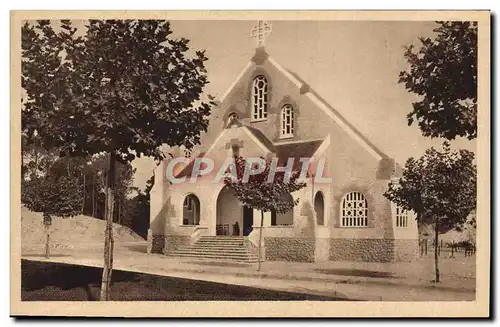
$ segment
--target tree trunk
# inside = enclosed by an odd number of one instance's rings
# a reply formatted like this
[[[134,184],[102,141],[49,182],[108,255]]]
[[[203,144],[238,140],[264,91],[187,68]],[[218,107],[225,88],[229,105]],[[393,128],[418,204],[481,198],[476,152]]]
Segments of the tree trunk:
[[[106,197],[105,204],[105,211],[106,227],[105,234],[104,257],[103,275],[102,276],[100,300],[102,301],[106,301],[110,300],[110,287],[113,263],[113,249],[114,245],[113,232],[113,220],[114,198],[115,176],[115,158],[113,154],[109,154],[109,160],[106,184],[105,193]]]
[[[117,204],[118,208],[116,209],[118,209],[117,212],[118,210],[117,216],[118,214],[117,220],[118,224],[121,224],[121,208],[120,195],[118,195],[117,198]]]
[[[437,283],[441,282],[440,281],[439,263],[438,260],[439,254],[438,250],[439,242],[438,244],[439,228],[438,219],[436,219],[435,224],[435,247],[434,251],[435,267],[435,282]]]
[[[45,253],[45,258],[48,259],[50,258],[50,235],[49,230],[50,229],[46,228],[46,236]]]
[[[96,178],[96,174],[94,171],[93,177],[92,194],[92,217],[96,217],[95,210],[95,188]]]
[[[264,211],[261,210],[261,220],[260,227],[259,240],[259,244],[258,251],[259,249],[258,262],[258,267],[257,271],[259,271],[261,270],[262,252],[262,241],[263,225],[264,215]]]
[[[85,200],[86,196],[85,198],[86,188],[86,181],[85,176],[86,176],[84,172],[82,172],[83,176],[83,192],[82,209],[82,214],[85,214]]]

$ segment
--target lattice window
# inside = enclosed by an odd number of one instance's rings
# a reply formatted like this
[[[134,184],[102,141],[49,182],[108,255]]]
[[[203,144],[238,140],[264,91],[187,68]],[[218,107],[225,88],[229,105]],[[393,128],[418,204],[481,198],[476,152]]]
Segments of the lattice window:
[[[408,212],[402,208],[398,206],[396,206],[396,227],[408,227]]]
[[[294,130],[294,111],[292,106],[288,104],[282,107],[281,114],[281,137],[289,137],[293,136]]]
[[[350,192],[343,197],[341,204],[341,223],[342,227],[368,227],[368,208],[367,201],[362,193],[358,192]]]
[[[267,119],[268,92],[268,83],[266,77],[262,75],[260,75],[255,78],[253,82],[252,93],[252,105],[253,111],[252,116],[252,120],[262,120]]]

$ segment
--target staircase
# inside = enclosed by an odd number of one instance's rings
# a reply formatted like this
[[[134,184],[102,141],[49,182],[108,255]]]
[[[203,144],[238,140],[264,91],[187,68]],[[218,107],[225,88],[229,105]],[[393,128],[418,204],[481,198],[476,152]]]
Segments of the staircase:
[[[251,245],[247,243],[248,241],[245,237],[233,236],[201,236],[194,244],[177,249],[167,253],[167,256],[186,257],[208,259],[221,259],[242,262],[257,262],[258,258],[257,254],[253,253],[251,249]]]

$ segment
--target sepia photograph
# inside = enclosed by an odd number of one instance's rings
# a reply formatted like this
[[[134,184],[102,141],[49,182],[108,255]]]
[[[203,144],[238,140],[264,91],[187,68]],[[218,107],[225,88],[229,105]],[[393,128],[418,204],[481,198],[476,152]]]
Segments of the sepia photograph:
[[[11,316],[229,317],[487,317],[490,312],[490,11],[327,12],[133,11],[11,11]]]

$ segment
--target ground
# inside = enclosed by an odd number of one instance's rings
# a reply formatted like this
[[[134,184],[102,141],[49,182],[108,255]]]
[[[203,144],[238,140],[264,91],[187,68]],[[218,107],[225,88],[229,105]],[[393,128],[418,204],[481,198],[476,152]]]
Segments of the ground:
[[[157,281],[166,288],[171,288],[173,278],[180,278],[184,284],[186,279],[213,283],[233,285],[258,288],[262,297],[262,289],[275,291],[261,298],[266,300],[285,292],[314,296],[355,300],[412,301],[471,301],[475,300],[476,271],[475,256],[465,258],[462,252],[450,259],[448,253],[442,253],[440,260],[442,283],[436,284],[431,281],[434,277],[434,261],[432,255],[412,262],[388,263],[344,262],[304,263],[278,262],[264,262],[261,271],[257,272],[257,264],[250,264],[222,261],[167,257],[162,254],[146,254],[147,242],[116,242],[114,264],[115,269],[138,273],[156,275],[151,277],[143,276],[138,279],[132,278],[139,283],[135,287],[128,281],[119,282],[115,288],[124,289],[131,287],[148,293],[146,285],[152,286],[151,281]],[[50,260],[43,257],[44,249],[43,245],[23,247],[22,257],[26,260],[44,262],[62,263],[95,267],[102,267],[102,244],[89,244],[66,248],[54,248]],[[233,287],[228,295],[248,299],[245,291]],[[216,293],[206,288],[200,286],[203,294]],[[199,299],[195,292],[186,297],[190,299]],[[161,281],[159,276],[170,277]],[[119,278],[121,272],[112,277]]]
[[[112,275],[113,281],[111,287],[111,300],[118,301],[218,301],[271,300],[269,301],[297,300],[330,301],[340,299],[330,297],[270,290],[226,284],[145,274],[115,270]],[[99,299],[102,270],[100,268],[56,263],[22,260],[21,265],[22,276],[21,295],[22,301],[95,301]]]

